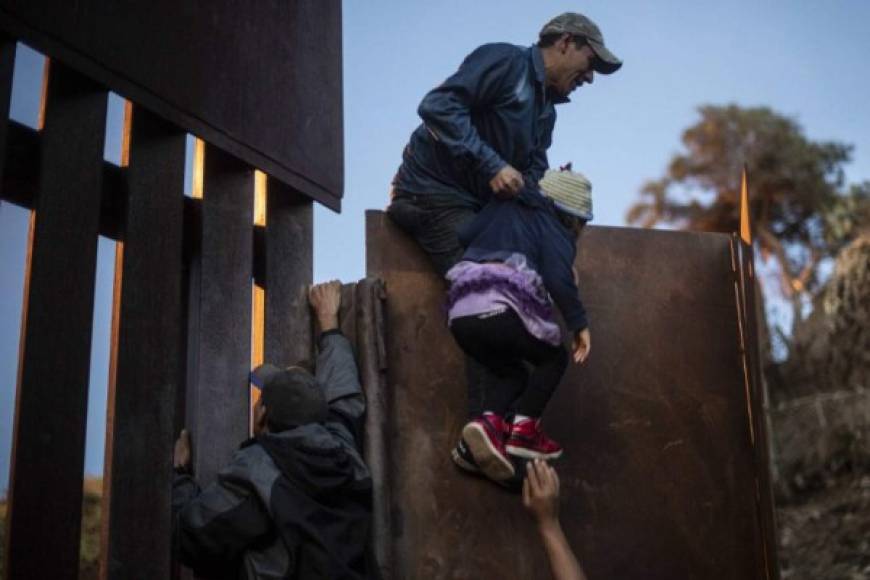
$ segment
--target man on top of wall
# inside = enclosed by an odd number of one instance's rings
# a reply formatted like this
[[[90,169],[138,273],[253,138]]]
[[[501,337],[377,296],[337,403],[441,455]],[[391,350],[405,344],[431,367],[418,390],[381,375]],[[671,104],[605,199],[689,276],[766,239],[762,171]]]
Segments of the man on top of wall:
[[[526,188],[537,191],[539,182],[548,167],[547,153],[556,119],[555,105],[569,102],[569,95],[582,85],[593,82],[594,73],[610,74],[622,67],[622,61],[606,48],[600,28],[583,14],[563,13],[545,24],[535,45],[524,47],[503,43],[485,44],[466,57],[458,71],[425,96],[417,110],[423,122],[413,133],[403,153],[403,161],[394,179],[392,200],[387,212],[396,223],[414,237],[431,258],[441,276],[460,259],[462,249],[455,232],[494,195],[513,198]]]
[[[464,250],[457,234],[493,195],[505,198],[541,195],[538,183],[548,168],[547,153],[556,119],[555,105],[569,102],[569,95],[580,86],[593,82],[595,73],[612,74],[623,64],[605,45],[600,28],[585,15],[568,12],[555,17],[542,27],[537,44],[527,48],[504,43],[482,45],[465,58],[457,71],[424,97],[417,111],[424,122],[412,133],[393,183],[388,216],[418,242],[431,259],[438,273],[442,276],[461,259]],[[470,357],[466,364],[469,391],[468,414],[470,419],[482,414],[481,385],[487,372]],[[471,461],[470,453],[460,444],[454,451],[454,460]]]

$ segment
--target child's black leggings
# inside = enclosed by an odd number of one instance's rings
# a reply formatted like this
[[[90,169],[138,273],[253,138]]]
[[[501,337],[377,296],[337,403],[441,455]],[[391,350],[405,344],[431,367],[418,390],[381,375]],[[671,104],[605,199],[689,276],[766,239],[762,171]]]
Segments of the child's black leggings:
[[[502,313],[462,317],[452,320],[451,330],[457,342],[466,353],[484,366],[488,371],[482,378],[481,409],[504,416],[508,411],[532,417],[540,417],[544,409],[564,374],[568,361],[568,355],[564,345],[554,346],[536,338],[528,332],[517,314],[511,308]],[[469,385],[469,389],[475,389],[476,385]]]

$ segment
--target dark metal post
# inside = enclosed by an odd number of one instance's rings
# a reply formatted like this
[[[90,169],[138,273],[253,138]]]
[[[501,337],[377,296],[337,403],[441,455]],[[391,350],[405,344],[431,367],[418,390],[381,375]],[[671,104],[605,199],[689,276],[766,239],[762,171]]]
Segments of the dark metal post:
[[[771,463],[769,435],[767,427],[767,404],[764,387],[764,379],[761,372],[761,358],[758,346],[758,325],[755,294],[757,284],[755,278],[753,250],[751,245],[734,236],[732,242],[736,247],[739,301],[738,315],[740,316],[742,338],[741,342],[747,393],[748,419],[752,422],[753,444],[758,468],[756,501],[762,529],[761,539],[767,578],[779,578],[779,561],[777,555],[775,509],[770,471]]]
[[[113,373],[110,377],[104,496],[104,531],[103,578],[168,578],[171,570],[170,549],[171,528],[170,513],[171,460],[174,437],[175,400],[181,364],[181,274],[185,137],[182,131],[141,108],[133,109],[128,176],[129,191],[122,241],[118,246],[112,346]]]
[[[189,318],[187,416],[193,439],[193,470],[201,484],[209,484],[248,433],[251,308],[252,300],[253,170],[244,163],[214,147],[207,146],[205,151],[201,229],[198,242],[199,251],[191,269]]]
[[[744,371],[747,388],[747,403],[754,436],[752,440],[756,452],[757,474],[756,484],[757,488],[756,499],[762,529],[761,538],[765,568],[768,578],[778,578],[780,573],[776,541],[777,536],[771,477],[772,461],[768,436],[768,405],[765,379],[761,370],[763,363],[759,346],[759,318],[764,316],[756,299],[756,291],[760,289],[755,273],[748,170],[744,164],[741,176],[740,209],[740,236],[732,236],[732,256],[736,255],[739,272],[737,283],[739,287],[738,314],[741,320],[741,343]]]
[[[16,48],[16,41],[0,30],[0,121],[0,167],[0,177],[4,172],[4,164],[6,156],[7,134],[9,124],[7,121],[9,113]]]
[[[268,179],[265,236],[265,337],[264,360],[282,367],[312,357],[311,317],[307,299],[307,287],[311,284],[313,275],[313,206],[311,201],[275,179]]]
[[[107,98],[106,90],[61,64],[53,63],[48,85],[45,126],[42,143],[41,172],[31,230],[27,266],[12,461],[6,566],[7,578],[77,578],[78,570],[83,468],[97,244]]]

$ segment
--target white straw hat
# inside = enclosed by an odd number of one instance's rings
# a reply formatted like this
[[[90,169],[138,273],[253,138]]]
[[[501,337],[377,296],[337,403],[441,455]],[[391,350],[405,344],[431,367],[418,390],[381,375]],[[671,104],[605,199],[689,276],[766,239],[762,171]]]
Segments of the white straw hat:
[[[544,195],[552,200],[558,209],[587,221],[591,221],[593,217],[592,209],[591,182],[582,174],[569,170],[547,170],[539,183],[539,187]]]

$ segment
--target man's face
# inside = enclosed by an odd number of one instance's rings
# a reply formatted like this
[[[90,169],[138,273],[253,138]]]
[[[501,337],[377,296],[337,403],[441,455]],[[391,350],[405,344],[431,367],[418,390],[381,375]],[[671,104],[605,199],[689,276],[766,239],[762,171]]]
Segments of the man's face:
[[[593,67],[595,55],[591,48],[585,44],[578,46],[569,35],[566,35],[556,43],[556,59],[553,67],[548,73],[548,84],[555,92],[564,97],[568,97],[574,90],[584,84],[593,82]]]

